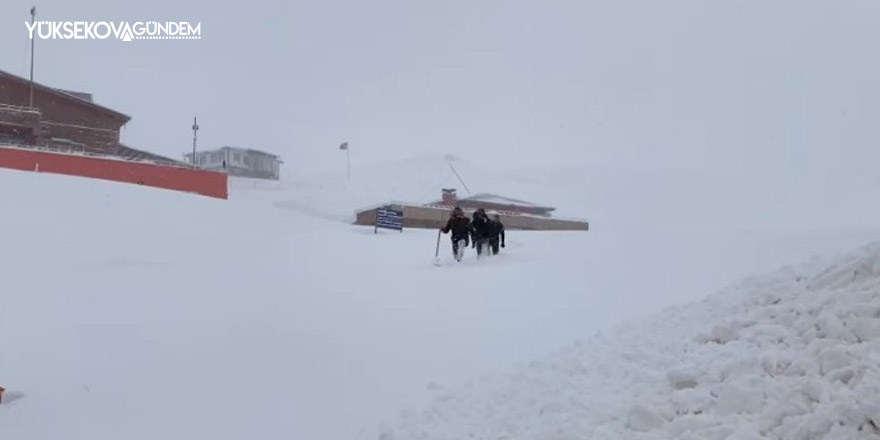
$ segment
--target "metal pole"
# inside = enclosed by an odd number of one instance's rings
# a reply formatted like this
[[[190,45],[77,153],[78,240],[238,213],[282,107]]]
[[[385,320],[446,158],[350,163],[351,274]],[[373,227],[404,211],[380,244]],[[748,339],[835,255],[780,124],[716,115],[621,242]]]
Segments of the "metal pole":
[[[348,149],[346,149],[347,163],[347,181],[350,185],[350,150]]]
[[[451,169],[460,182],[461,182],[468,194],[472,194],[471,192],[457,171],[456,171],[451,162],[447,163]]]
[[[36,35],[32,34],[31,37],[31,49],[30,72],[30,79],[29,102],[29,107],[33,109],[33,87],[34,65],[34,46],[35,40]],[[35,19],[36,9],[33,5],[30,11],[31,15],[31,27],[35,32],[36,30],[33,25]]]
[[[193,130],[193,146],[192,159],[191,161],[194,168],[196,165],[196,150],[197,136],[197,132],[199,129],[199,127],[197,123],[197,119],[194,115],[194,120],[192,128]]]

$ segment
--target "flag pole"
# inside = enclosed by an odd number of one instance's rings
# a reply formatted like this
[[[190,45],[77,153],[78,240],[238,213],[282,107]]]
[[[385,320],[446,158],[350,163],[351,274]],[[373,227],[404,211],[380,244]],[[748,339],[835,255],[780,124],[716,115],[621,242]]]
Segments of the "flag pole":
[[[340,150],[344,150],[346,154],[346,169],[347,183],[351,184],[350,183],[350,156],[349,145],[347,141],[346,141],[341,144],[340,144],[339,148]]]
[[[34,45],[36,36],[32,30],[31,37],[31,46],[30,73],[29,96],[29,107],[33,109],[33,87],[34,65]],[[34,25],[35,16],[36,12],[36,7],[32,6],[30,10],[31,18],[31,29],[35,29],[33,25]]]

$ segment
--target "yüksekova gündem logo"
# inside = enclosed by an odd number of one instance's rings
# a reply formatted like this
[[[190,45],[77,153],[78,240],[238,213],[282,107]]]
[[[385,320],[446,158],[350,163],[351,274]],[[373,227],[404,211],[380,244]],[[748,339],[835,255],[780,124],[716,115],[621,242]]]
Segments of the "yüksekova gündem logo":
[[[155,21],[139,22],[75,21],[37,21],[35,22],[25,22],[30,39],[59,40],[98,40],[115,39],[123,41],[142,40],[168,40],[201,39],[201,22],[194,25],[188,22],[159,22]]]

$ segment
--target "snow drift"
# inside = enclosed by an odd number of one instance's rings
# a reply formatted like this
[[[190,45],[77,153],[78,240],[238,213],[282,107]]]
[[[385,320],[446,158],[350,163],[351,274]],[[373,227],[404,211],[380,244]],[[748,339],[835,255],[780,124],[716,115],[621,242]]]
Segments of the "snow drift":
[[[424,384],[460,382],[475,372],[496,371],[535,357],[588,331],[611,306],[605,298],[585,296],[579,289],[590,281],[577,260],[566,257],[586,247],[589,234],[547,233],[510,233],[504,253],[493,260],[476,261],[470,249],[463,264],[451,262],[449,237],[442,237],[442,267],[432,266],[437,232],[428,230],[378,231],[274,206],[275,197],[292,199],[309,188],[236,188],[227,201],[136,185],[39,173],[0,169],[0,385],[25,396],[0,406],[0,440],[208,438],[213,439],[376,439],[380,421],[392,418],[403,407],[424,404],[430,396]],[[548,292],[541,289],[552,279],[573,281]],[[585,310],[596,310],[594,319],[582,321]],[[303,204],[308,209],[329,210],[328,206]]]
[[[749,278],[700,302],[670,308],[637,325],[625,326],[582,342],[507,375],[478,381],[456,391],[441,391],[426,410],[404,413],[396,428],[387,430],[381,438],[414,440],[491,439],[567,440],[572,439],[719,439],[738,440],[768,438],[791,440],[826,439],[880,439],[880,242],[834,259],[815,259],[800,266],[784,268],[764,276]]]
[[[442,239],[443,268],[432,266],[437,231],[422,230],[382,233],[344,223],[355,207],[391,197],[433,197],[446,182],[414,177],[451,172],[444,157],[432,156],[380,166],[380,172],[352,171],[352,187],[316,180],[267,182],[231,179],[230,200],[222,201],[136,185],[0,169],[0,384],[26,396],[0,407],[0,439],[57,439],[254,438],[377,439],[379,420],[392,420],[401,408],[424,407],[436,393],[476,375],[501,373],[582,337],[678,303],[701,298],[722,283],[818,253],[837,252],[879,237],[873,212],[861,202],[856,230],[848,223],[824,223],[822,231],[800,228],[740,230],[742,223],[709,222],[700,212],[715,211],[702,202],[683,204],[650,222],[635,218],[632,207],[666,203],[676,190],[659,178],[654,194],[615,185],[573,192],[562,187],[584,188],[577,176],[558,176],[558,185],[537,184],[454,163],[474,191],[496,191],[541,203],[572,194],[571,207],[592,215],[596,193],[606,201],[596,233],[509,233],[505,251],[496,259],[475,262],[471,250],[462,266],[450,261],[448,236]],[[649,326],[608,343],[599,338],[568,357],[584,363],[594,351],[591,369],[608,372],[609,383],[593,376],[555,377],[524,369],[519,389],[500,379],[497,406],[465,391],[442,395],[451,406],[437,406],[448,422],[408,419],[388,433],[409,438],[471,432],[483,425],[483,438],[534,434],[557,439],[556,427],[581,439],[601,425],[606,432],[659,437],[674,421],[669,412],[668,373],[690,393],[712,384],[681,365],[658,348],[689,342],[692,349],[723,349],[740,345],[747,331],[728,322],[717,331],[683,312],[667,316],[690,323],[686,328],[660,319],[657,333]],[[699,333],[731,341],[723,345],[695,343]],[[573,406],[589,416],[567,419]],[[626,393],[643,393],[644,399],[625,400]],[[691,416],[706,420],[712,408]],[[858,383],[869,384],[870,375],[861,374]],[[640,350],[655,358],[637,360]]]

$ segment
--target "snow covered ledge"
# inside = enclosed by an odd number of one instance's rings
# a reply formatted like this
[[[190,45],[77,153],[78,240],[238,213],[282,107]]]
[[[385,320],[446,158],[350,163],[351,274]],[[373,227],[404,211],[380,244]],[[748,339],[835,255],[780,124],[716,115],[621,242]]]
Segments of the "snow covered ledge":
[[[700,302],[665,310],[651,319],[584,341],[503,377],[489,378],[462,390],[440,394],[426,410],[404,414],[395,427],[382,433],[381,439],[526,439],[530,440],[609,439],[664,439],[739,440],[767,438],[789,440],[880,440],[880,244],[871,244],[845,255],[781,269],[773,273],[747,279]]]

